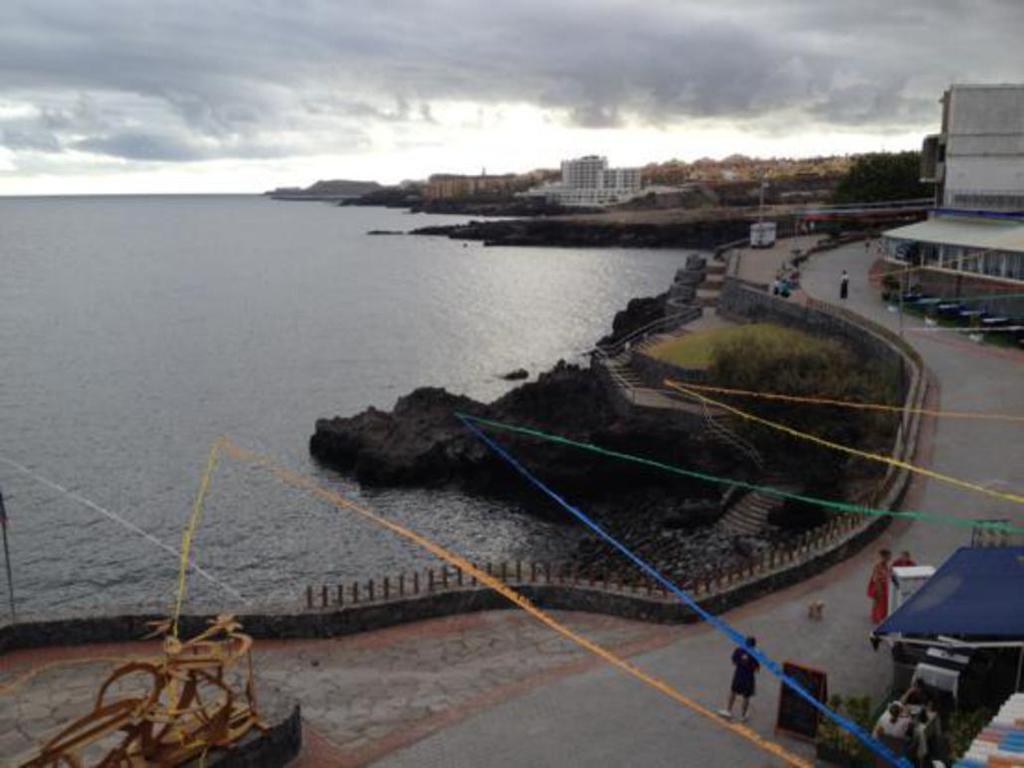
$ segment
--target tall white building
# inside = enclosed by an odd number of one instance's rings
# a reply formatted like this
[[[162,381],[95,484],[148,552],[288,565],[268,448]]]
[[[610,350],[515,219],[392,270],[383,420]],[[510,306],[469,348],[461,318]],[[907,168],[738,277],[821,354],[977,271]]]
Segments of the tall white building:
[[[604,156],[589,155],[583,157],[562,161],[561,166],[562,178],[560,183],[543,185],[524,193],[533,196],[542,196],[551,202],[566,206],[587,207],[603,206],[627,201],[639,195],[642,188],[642,173],[640,168],[608,168],[607,160]]]
[[[1024,211],[1024,85],[953,85],[943,94],[941,132],[925,139],[922,155],[922,180],[936,183],[936,203],[938,207],[1000,211]]]
[[[890,260],[925,267],[915,278],[923,290],[943,297],[996,294],[1016,294],[1011,298],[992,298],[977,304],[978,308],[1024,318],[1024,300],[1018,298],[1024,278],[1024,84],[1010,85],[952,85],[942,96],[941,133],[927,136],[922,147],[921,181],[936,183],[935,209],[928,220],[884,232],[883,242]]]

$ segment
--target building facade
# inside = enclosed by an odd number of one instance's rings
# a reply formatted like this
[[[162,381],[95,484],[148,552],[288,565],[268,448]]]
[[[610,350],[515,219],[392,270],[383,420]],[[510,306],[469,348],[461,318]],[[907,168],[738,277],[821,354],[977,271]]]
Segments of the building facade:
[[[922,154],[922,180],[936,183],[936,207],[1024,213],[1024,85],[953,85],[943,94],[941,132],[925,139]]]
[[[431,200],[454,199],[478,195],[511,194],[516,188],[519,177],[515,174],[493,175],[482,174],[478,175],[434,174],[429,177],[424,190],[425,199]]]
[[[1024,300],[994,298],[999,294],[1024,294],[1024,85],[952,85],[942,97],[941,132],[925,138],[922,150],[922,181],[936,184],[935,207],[928,220],[884,232],[882,242],[888,261],[925,268],[914,273],[922,288],[938,296],[994,295],[992,300],[978,305],[982,309],[1024,317]]]
[[[597,207],[627,201],[641,194],[643,184],[641,168],[609,168],[606,157],[589,155],[583,157],[562,161],[561,166],[561,182],[542,185],[528,191],[526,195],[543,197],[550,202],[569,207]]]

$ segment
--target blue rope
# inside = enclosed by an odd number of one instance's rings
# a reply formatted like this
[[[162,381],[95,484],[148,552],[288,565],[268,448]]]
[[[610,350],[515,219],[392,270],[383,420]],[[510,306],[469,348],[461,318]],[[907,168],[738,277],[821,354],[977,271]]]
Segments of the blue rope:
[[[891,764],[903,768],[913,768],[905,758],[899,757],[855,723],[824,705],[794,679],[785,673],[781,666],[755,647],[747,647],[745,636],[726,622],[702,608],[691,596],[603,529],[589,517],[550,488],[534,475],[498,443],[483,432],[477,425],[474,417],[458,413],[457,417],[465,427],[508,463],[529,482],[553,500],[604,540],[624,555],[648,575],[669,590],[683,603],[753,657],[783,683],[820,712],[859,740],[876,754]]]

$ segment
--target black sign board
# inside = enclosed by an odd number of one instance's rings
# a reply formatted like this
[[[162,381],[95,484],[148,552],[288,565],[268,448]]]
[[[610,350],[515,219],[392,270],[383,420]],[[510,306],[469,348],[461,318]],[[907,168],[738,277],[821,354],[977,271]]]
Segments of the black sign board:
[[[775,730],[785,732],[791,735],[809,740],[815,740],[820,714],[817,709],[784,683],[780,693]],[[798,683],[816,699],[823,704],[827,702],[827,673],[788,661],[783,663],[783,672]]]

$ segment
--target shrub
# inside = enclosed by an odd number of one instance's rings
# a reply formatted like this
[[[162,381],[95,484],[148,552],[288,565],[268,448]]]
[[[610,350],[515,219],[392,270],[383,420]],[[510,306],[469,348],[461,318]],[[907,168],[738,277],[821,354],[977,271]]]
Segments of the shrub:
[[[763,392],[846,401],[900,404],[899,376],[894,367],[861,359],[846,345],[837,340],[822,338],[776,326],[760,326],[757,332],[725,338],[714,345],[709,373],[715,383],[723,386]],[[886,451],[899,419],[895,413],[823,405],[743,398],[735,400],[736,406],[760,417],[842,445]],[[847,465],[849,454],[827,448],[746,419],[740,419],[737,428],[776,464],[798,471],[810,487],[833,487]]]

